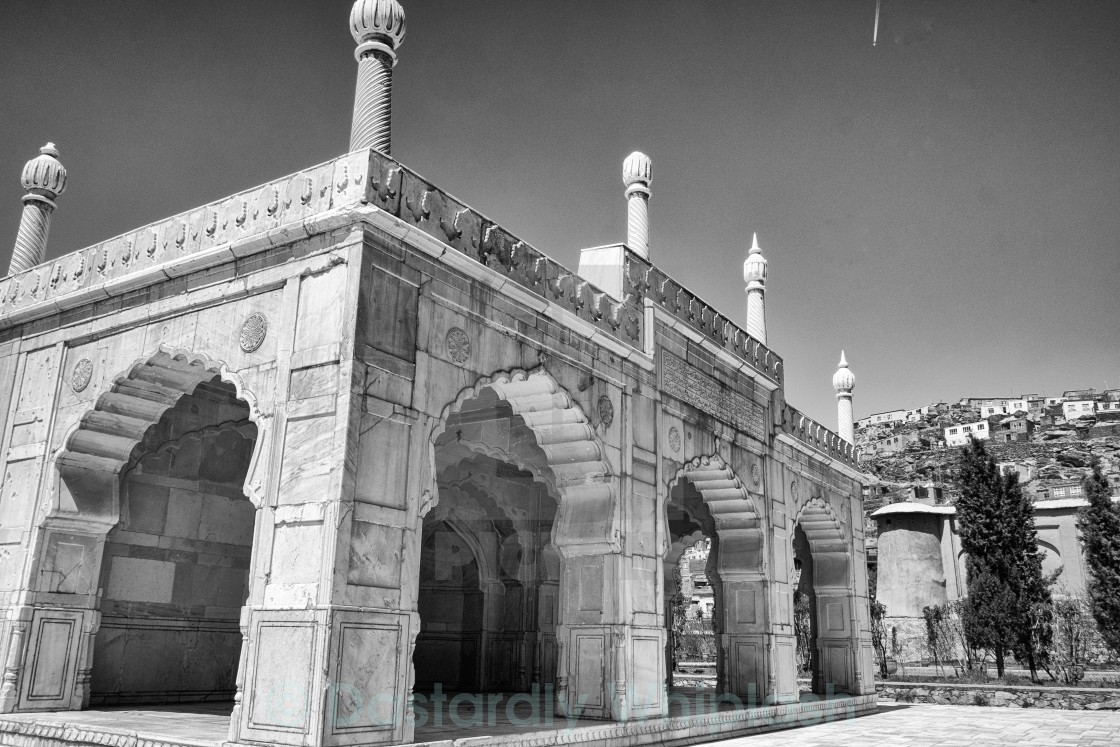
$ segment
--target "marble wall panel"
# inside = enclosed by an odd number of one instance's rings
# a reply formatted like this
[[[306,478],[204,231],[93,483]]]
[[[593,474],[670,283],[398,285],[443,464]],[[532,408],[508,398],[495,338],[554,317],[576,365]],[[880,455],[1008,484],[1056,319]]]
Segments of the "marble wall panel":
[[[97,577],[98,562],[94,556],[98,545],[95,537],[52,532],[48,536],[43,565],[40,571],[43,577],[46,591],[70,594],[92,594],[95,590],[94,583]]]
[[[52,609],[36,609],[31,621],[25,661],[29,664],[20,685],[19,708],[27,710],[65,707],[70,701],[70,685],[73,681],[81,635],[84,613]]]
[[[632,706],[643,709],[660,707],[665,667],[664,661],[665,645],[662,639],[656,636],[644,636],[635,634],[632,639],[631,655],[632,665],[629,680],[631,684],[630,701]]]
[[[355,486],[355,501],[400,509],[406,508],[408,496],[408,480],[411,461],[408,449],[412,441],[411,422],[364,412],[359,442]]]
[[[28,527],[36,507],[40,474],[40,460],[32,458],[18,461],[8,461],[0,494],[0,527],[14,529]]]
[[[631,595],[631,611],[635,613],[655,613],[659,612],[657,600],[657,564],[661,562],[655,557],[632,556],[629,560],[631,565],[628,572]]]
[[[160,603],[171,603],[174,587],[176,564],[170,561],[152,559],[117,556],[110,562],[106,596],[114,600]]]
[[[317,582],[319,578],[323,552],[323,526],[321,522],[299,522],[277,525],[273,534],[273,543],[271,557],[270,585],[299,584],[309,584]]]
[[[68,659],[78,633],[77,621],[72,618],[50,618],[40,617],[35,622],[31,645],[34,652],[34,665],[29,679],[27,697],[29,701],[44,700],[49,701],[60,700],[64,697],[67,681],[66,672],[71,663]]]
[[[587,558],[580,566],[578,570],[578,609],[582,612],[602,612],[603,608],[604,584],[604,573],[603,562],[601,558]]]
[[[342,317],[344,305],[339,301],[346,296],[346,283],[347,275],[345,265],[323,273],[302,278],[297,316],[294,352],[297,353],[340,342],[343,334],[343,322]]]
[[[397,692],[399,675],[400,653],[403,643],[400,628],[393,626],[344,622],[338,626],[335,645],[337,651],[335,666],[337,673],[336,686],[338,694],[334,702],[330,717],[331,731],[335,733],[391,729],[395,719],[395,711],[400,708],[402,694]]]
[[[608,669],[606,661],[609,650],[609,634],[605,632],[578,631],[574,635],[574,639],[572,656],[574,660],[575,668],[570,684],[572,691],[569,697],[583,702],[588,709],[603,709],[607,707],[605,687]]]
[[[385,526],[355,520],[352,524],[348,575],[347,580],[349,584],[396,589],[401,583],[402,529]]]
[[[279,489],[279,503],[284,504],[297,504],[328,501],[332,470],[338,460],[334,458],[335,418],[333,413],[302,418],[289,418],[286,423]]]
[[[730,683],[733,691],[741,697],[748,696],[754,696],[756,704],[765,694],[763,680],[765,649],[761,642],[735,640],[730,656]]]
[[[312,670],[315,643],[314,624],[293,621],[258,621],[254,633],[254,649],[253,678],[246,688],[250,698],[248,717],[250,729],[307,732],[310,727]]]

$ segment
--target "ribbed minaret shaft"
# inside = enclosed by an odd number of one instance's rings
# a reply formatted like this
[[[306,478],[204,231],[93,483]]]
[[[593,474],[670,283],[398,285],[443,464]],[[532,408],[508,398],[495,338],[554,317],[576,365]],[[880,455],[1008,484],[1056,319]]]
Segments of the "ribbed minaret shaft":
[[[50,223],[50,219],[54,204],[38,200],[29,200],[25,199],[24,206],[8,273],[10,275],[25,271],[42,263],[45,259],[45,255]]]
[[[391,153],[391,108],[393,68],[396,62],[396,50],[405,36],[405,19],[404,12],[397,0],[357,0],[352,8],[350,18],[351,33],[358,46],[354,54],[359,64],[354,103],[350,144],[351,151],[372,147],[386,154]]]
[[[65,190],[67,172],[58,159],[58,151],[51,142],[40,149],[40,155],[25,164],[21,177],[21,184],[27,192],[23,198],[24,206],[8,272],[10,276],[44,263],[51,216],[56,204],[54,200]]]
[[[743,274],[746,283],[747,305],[747,320],[746,329],[749,335],[763,344],[767,343],[765,316],[765,285],[768,268],[758,243],[757,234],[754,234],[750,251],[744,263]]]
[[[372,147],[388,155],[391,151],[391,123],[392,61],[383,52],[369,51],[358,60],[358,73],[350,142],[350,151]]]
[[[650,257],[649,240],[649,222],[648,205],[652,172],[651,161],[645,154],[636,151],[626,158],[623,165],[623,180],[626,187],[627,209],[627,238],[626,243],[630,250],[648,261]]]
[[[833,378],[833,384],[836,391],[838,412],[838,434],[849,443],[854,443],[853,393],[855,378],[849,368],[844,351],[842,351],[839,366]]]

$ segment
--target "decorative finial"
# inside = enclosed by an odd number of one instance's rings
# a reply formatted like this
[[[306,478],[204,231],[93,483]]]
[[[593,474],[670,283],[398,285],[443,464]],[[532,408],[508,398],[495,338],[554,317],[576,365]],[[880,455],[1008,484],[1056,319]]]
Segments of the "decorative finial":
[[[645,154],[639,151],[635,151],[624,160],[623,169],[623,181],[627,189],[627,197],[633,191],[643,191],[648,195],[652,178],[651,174],[652,166],[651,159]]]
[[[24,189],[30,193],[23,200],[45,198],[53,202],[65,189],[67,176],[67,172],[59,160],[59,152],[54,143],[49,142],[40,149],[40,155],[32,159],[25,164],[21,176],[21,183]]]
[[[651,159],[642,152],[635,151],[624,160],[622,173],[628,207],[628,220],[627,245],[633,252],[645,259],[649,260],[649,228],[648,201],[650,194],[652,167]]]
[[[405,14],[398,0],[357,0],[352,7],[350,15],[350,29],[357,46],[355,56],[358,61],[358,73],[351,131],[350,150],[354,151],[372,147],[388,155],[391,150],[391,116],[392,72],[397,60],[396,51],[405,37]]]
[[[385,52],[395,62],[395,52],[405,37],[405,14],[398,0],[357,0],[351,9],[350,20],[351,33],[355,41],[359,46],[356,56],[360,61],[363,52],[374,49]]]
[[[748,283],[748,291],[752,289],[752,284],[757,283],[759,288],[764,287],[768,269],[768,262],[763,256],[758,240],[756,231],[752,238],[752,245],[748,253],[748,258],[744,261],[743,270],[744,282]]]
[[[838,434],[849,443],[854,443],[853,391],[855,382],[855,378],[848,365],[844,351],[842,350],[838,369],[833,377],[833,385],[836,391],[838,422]]]
[[[842,350],[839,366],[833,378],[833,385],[838,393],[850,393],[854,388],[855,379],[854,375],[849,369],[849,364],[847,363],[844,351]]]
[[[14,274],[28,270],[44,262],[51,215],[56,206],[55,199],[64,192],[67,180],[67,172],[58,159],[60,153],[54,144],[49,142],[40,149],[40,154],[26,163],[21,174],[21,183],[26,192],[22,199],[24,204],[22,215],[9,267],[8,274]]]

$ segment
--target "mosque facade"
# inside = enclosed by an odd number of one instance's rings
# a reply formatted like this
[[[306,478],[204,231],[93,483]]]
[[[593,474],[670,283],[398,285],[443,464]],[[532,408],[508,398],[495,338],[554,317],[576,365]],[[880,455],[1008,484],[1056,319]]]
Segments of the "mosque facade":
[[[666,715],[671,684],[666,623],[674,568],[685,549],[706,537],[718,640],[717,689],[752,705],[798,702],[792,596],[799,586],[813,600],[813,692],[849,694],[862,710],[875,707],[860,488],[851,433],[851,375],[845,362],[836,376],[843,438],[786,402],[784,361],[766,345],[764,298],[768,267],[756,240],[744,264],[748,313],[743,328],[658,268],[650,258],[651,159],[635,152],[623,164],[628,233],[625,243],[586,250],[573,273],[390,156],[390,89],[405,16],[396,0],[358,0],[351,15],[359,68],[350,153],[47,262],[49,220],[67,180],[57,147],[49,146],[24,169],[25,209],[10,270],[0,281],[0,649],[3,655],[0,713],[80,709],[106,704],[232,700],[230,742],[305,745],[399,744],[411,742],[416,709],[435,692],[543,692],[560,713],[623,723]]]

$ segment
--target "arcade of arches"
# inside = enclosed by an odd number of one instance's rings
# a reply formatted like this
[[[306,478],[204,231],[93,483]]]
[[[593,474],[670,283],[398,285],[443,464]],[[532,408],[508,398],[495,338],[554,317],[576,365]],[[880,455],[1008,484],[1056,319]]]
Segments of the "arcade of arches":
[[[399,744],[413,741],[418,696],[433,692],[543,692],[558,717],[645,724],[672,712],[669,625],[673,562],[689,543],[710,539],[718,692],[752,707],[798,702],[793,591],[813,582],[816,691],[850,694],[857,710],[874,708],[865,584],[858,475],[821,431],[790,414],[773,361],[762,353],[752,374],[722,374],[727,383],[656,347],[684,349],[680,334],[657,324],[651,350],[618,355],[569,332],[533,347],[496,305],[479,318],[466,311],[469,299],[496,299],[491,291],[461,289],[448,269],[424,264],[433,281],[402,265],[393,276],[378,269],[400,250],[367,227],[316,240],[336,254],[292,257],[256,293],[226,301],[211,295],[178,317],[138,318],[124,332],[102,319],[71,341],[61,329],[40,346],[0,347],[3,484],[0,488],[0,589],[11,602],[2,624],[0,712],[75,710],[105,704],[229,703],[230,742],[298,745]],[[681,376],[736,399],[737,413],[725,413],[681,388]],[[423,320],[390,328],[379,323],[384,303],[413,309]],[[758,416],[746,431],[727,420],[751,412]],[[266,328],[261,316],[285,321]]]

